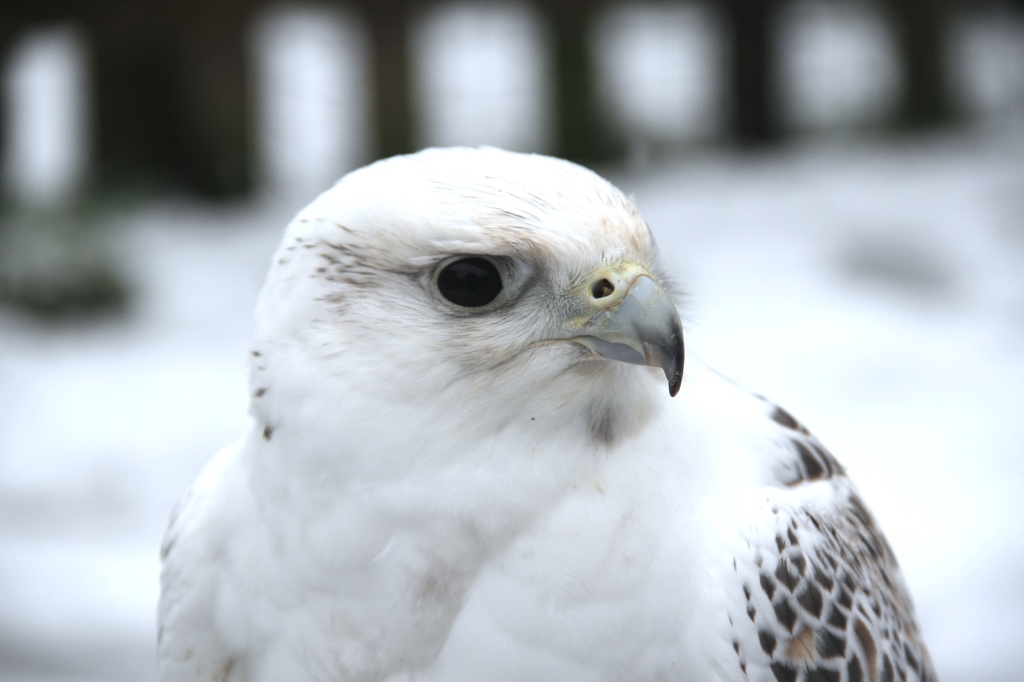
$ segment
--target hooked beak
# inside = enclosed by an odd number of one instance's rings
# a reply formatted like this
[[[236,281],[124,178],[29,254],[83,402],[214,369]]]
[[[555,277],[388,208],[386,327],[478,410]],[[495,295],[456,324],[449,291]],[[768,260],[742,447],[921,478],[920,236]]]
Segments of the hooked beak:
[[[602,357],[633,364],[660,367],[665,373],[670,395],[674,397],[680,389],[684,362],[684,345],[680,318],[675,306],[647,268],[635,263],[624,263],[613,267],[603,267],[591,275],[581,293],[593,315],[576,325],[569,340],[586,347]]]

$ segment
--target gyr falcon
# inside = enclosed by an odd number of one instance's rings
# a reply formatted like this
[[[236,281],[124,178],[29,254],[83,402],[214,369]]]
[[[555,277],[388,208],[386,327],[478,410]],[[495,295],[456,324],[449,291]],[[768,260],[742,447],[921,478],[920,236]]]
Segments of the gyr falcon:
[[[650,231],[630,200],[594,173],[562,160],[490,149],[435,149],[378,162],[350,174],[297,215],[287,230],[259,299],[250,363],[252,428],[245,438],[212,459],[175,510],[163,549],[158,672],[163,682],[527,681],[918,682],[936,679],[894,554],[840,463],[783,408],[741,390],[684,353],[684,328]]]

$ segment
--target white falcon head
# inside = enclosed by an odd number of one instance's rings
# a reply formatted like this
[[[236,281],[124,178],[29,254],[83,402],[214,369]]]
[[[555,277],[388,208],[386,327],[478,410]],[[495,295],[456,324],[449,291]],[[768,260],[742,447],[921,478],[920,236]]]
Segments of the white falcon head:
[[[673,397],[680,388],[684,355],[681,322],[660,266],[651,232],[628,197],[591,171],[560,159],[488,149],[434,149],[381,161],[351,173],[302,211],[289,226],[260,298],[252,366],[253,411],[268,439],[306,405],[313,412],[309,386],[324,387],[336,409],[377,405],[383,410],[430,406],[460,410],[468,423],[498,428],[513,415],[582,404],[599,442],[628,427],[651,401],[668,399],[656,383],[665,380]],[[317,418],[334,419],[326,408]]]

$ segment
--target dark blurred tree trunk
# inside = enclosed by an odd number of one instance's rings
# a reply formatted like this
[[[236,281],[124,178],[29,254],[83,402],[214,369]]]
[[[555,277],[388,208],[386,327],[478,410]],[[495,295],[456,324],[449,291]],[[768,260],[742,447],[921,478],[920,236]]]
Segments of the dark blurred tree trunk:
[[[778,0],[726,0],[723,5],[731,32],[731,75],[730,133],[735,140],[744,146],[758,146],[778,142],[781,137],[776,59],[778,50],[775,37],[775,15],[779,4]]]
[[[177,59],[182,71],[182,88],[185,105],[183,125],[190,144],[182,155],[181,164],[201,192],[212,195],[232,195],[250,191],[252,184],[253,166],[251,149],[252,135],[249,109],[252,103],[249,88],[247,37],[250,24],[252,3],[247,0],[219,0],[213,2],[198,0],[182,24],[183,39]]]
[[[949,34],[951,19],[951,8],[949,0],[889,0],[887,4],[899,47],[903,78],[899,115],[899,124],[906,128],[926,128],[949,122],[952,114],[949,79]]]
[[[411,37],[415,2],[408,0],[364,0],[358,4],[369,28],[371,44],[371,123],[373,127],[374,155],[380,158],[410,152],[415,149],[417,114],[412,91],[411,58]]]
[[[596,71],[591,39],[594,22],[605,4],[596,0],[563,0],[547,2],[542,0],[536,5],[544,20],[552,51],[552,85],[554,105],[555,154],[579,162],[592,162],[608,160],[622,155],[622,143],[606,124],[597,96]]]
[[[93,81],[94,103],[94,175],[101,188],[176,182],[185,173],[176,157],[186,141],[181,124],[179,74],[174,63],[173,33],[169,30],[175,19],[169,16],[171,8],[151,0],[140,0],[136,3],[116,2],[94,3],[89,23],[93,61],[90,72]]]
[[[95,103],[95,171],[101,186],[152,184],[182,188],[212,197],[230,196],[250,189],[251,180],[245,38],[248,3],[225,0],[207,3],[165,3],[158,0],[116,0],[90,4],[88,22],[91,33]]]
[[[7,152],[9,142],[8,137],[8,123],[7,90],[0,82],[0,208],[4,204],[7,197],[6,187],[7,183],[5,172],[6,165],[3,161]],[[13,19],[13,13],[9,6],[0,6],[0,73],[5,73],[7,66],[7,61],[14,38],[16,24]]]

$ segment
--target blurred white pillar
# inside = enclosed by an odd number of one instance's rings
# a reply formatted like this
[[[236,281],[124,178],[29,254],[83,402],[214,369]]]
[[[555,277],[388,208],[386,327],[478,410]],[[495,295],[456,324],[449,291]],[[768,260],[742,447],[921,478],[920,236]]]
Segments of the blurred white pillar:
[[[1024,18],[1008,6],[991,5],[969,12],[963,7],[953,27],[953,82],[958,102],[967,112],[984,120],[1016,127],[1024,120]]]
[[[23,203],[37,205],[49,204],[68,199],[82,184],[87,161],[88,98],[84,38],[74,26],[60,26],[27,32],[13,45],[3,74],[4,102],[7,107],[3,169],[4,190]]]
[[[784,124],[794,130],[811,130],[855,128],[882,124],[895,116],[902,85],[902,75],[895,38],[878,8],[865,0],[836,0],[832,2],[799,0],[784,6],[778,21],[779,43],[782,49],[779,56],[781,97]]]
[[[547,49],[539,19],[530,7],[516,2],[476,3],[463,1],[443,4],[428,12],[415,32],[414,83],[423,125],[417,137],[421,145],[490,145],[523,151],[544,151],[551,136],[547,85]]]
[[[332,7],[313,5],[290,4],[272,7],[257,20],[252,35],[255,86],[256,146],[262,187],[272,192],[293,195],[322,191],[346,172],[365,162],[370,145],[367,136],[366,38],[353,16]]]
[[[630,3],[620,2],[609,9],[599,23],[596,38],[602,102],[611,109],[634,153],[642,153],[642,147],[713,137],[723,132],[725,49],[721,20],[708,5],[697,3]]]

